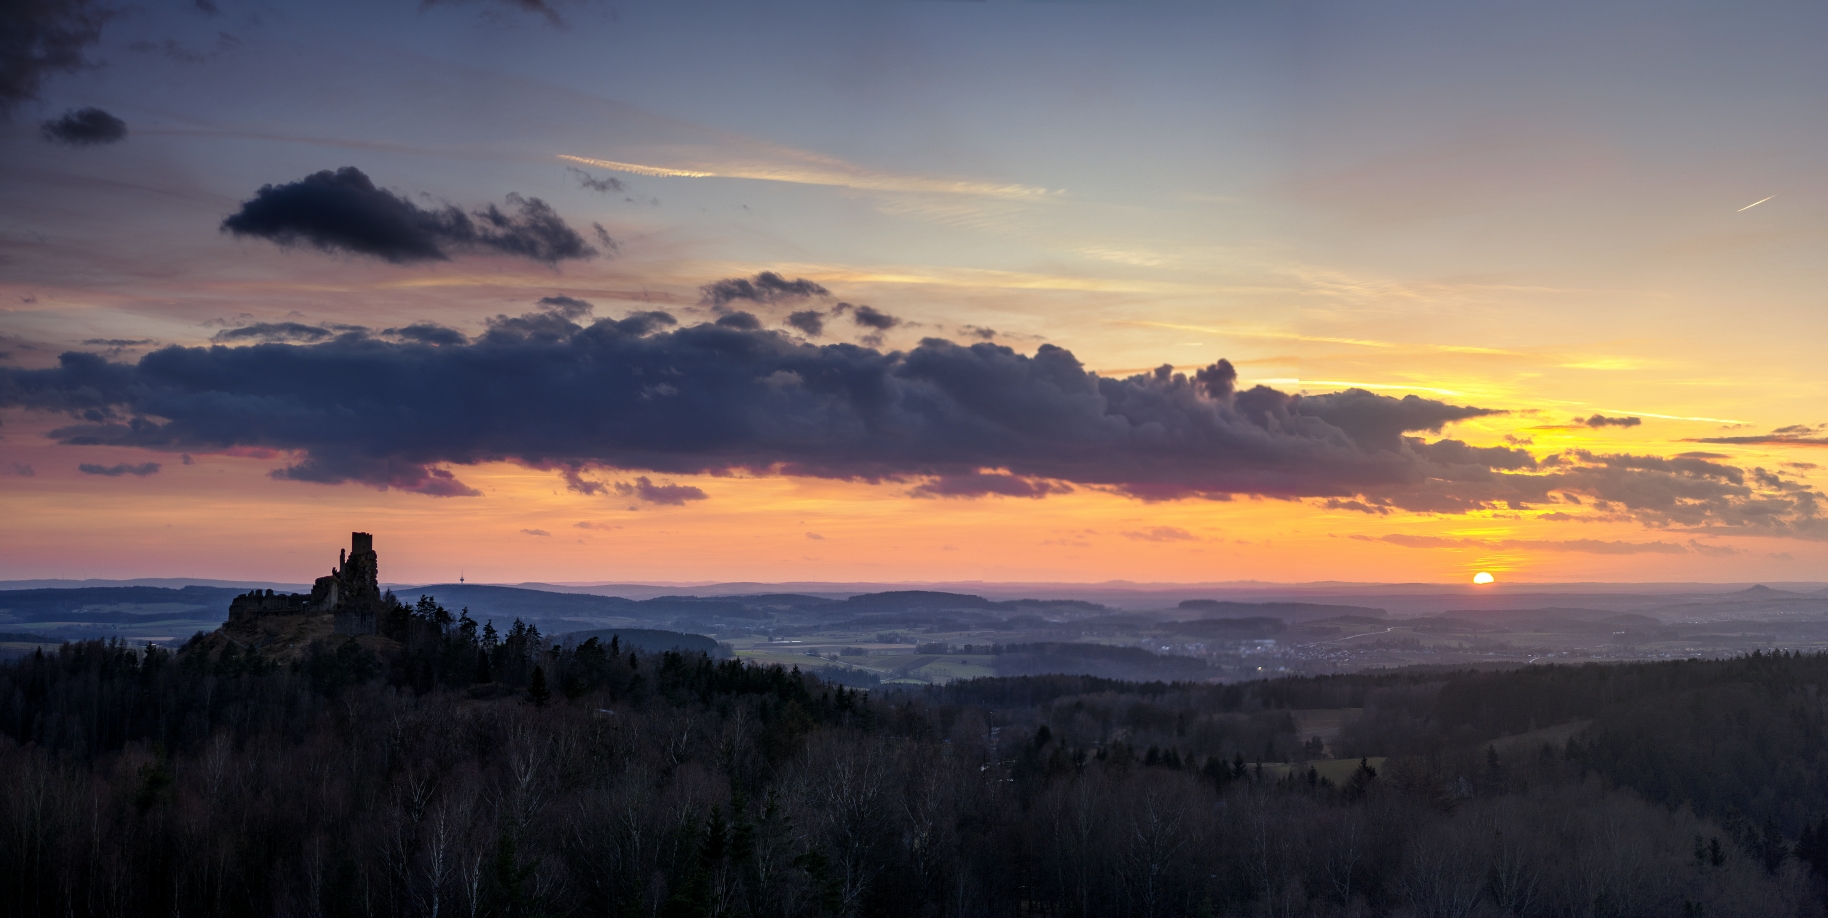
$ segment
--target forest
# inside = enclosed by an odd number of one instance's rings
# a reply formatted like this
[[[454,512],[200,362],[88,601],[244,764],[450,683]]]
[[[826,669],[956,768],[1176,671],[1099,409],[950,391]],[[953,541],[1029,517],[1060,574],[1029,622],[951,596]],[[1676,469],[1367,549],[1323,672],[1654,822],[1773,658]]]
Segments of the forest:
[[[179,650],[84,640],[0,666],[0,915],[851,916],[1726,916],[1821,915],[1828,884],[1828,656],[1761,652],[1731,659],[1479,670],[1434,668],[1219,684],[1028,675],[859,691],[790,667],[623,646],[619,638],[555,641],[519,621],[501,631],[425,598],[386,617],[384,643],[329,638],[282,662],[201,634]],[[1311,710],[1356,711],[1331,738],[1303,737],[1298,716]]]

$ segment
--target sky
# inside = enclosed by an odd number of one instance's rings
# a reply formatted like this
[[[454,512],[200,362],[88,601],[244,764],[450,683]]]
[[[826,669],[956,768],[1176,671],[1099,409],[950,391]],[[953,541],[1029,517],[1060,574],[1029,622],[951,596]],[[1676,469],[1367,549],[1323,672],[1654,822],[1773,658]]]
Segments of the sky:
[[[0,24],[39,41],[0,72],[0,578],[181,576],[306,581],[327,571],[351,529],[374,532],[386,581],[552,581],[1435,581],[1791,581],[1828,579],[1828,500],[1823,494],[1828,122],[1827,7],[1802,3],[1424,3],[676,2],[48,0]]]

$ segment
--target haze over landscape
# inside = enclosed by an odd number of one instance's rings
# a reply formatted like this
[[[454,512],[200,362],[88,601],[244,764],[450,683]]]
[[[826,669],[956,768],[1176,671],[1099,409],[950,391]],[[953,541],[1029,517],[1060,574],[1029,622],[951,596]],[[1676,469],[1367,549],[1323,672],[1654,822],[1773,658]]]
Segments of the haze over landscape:
[[[1828,916],[1828,416],[1824,415],[1828,209],[1828,8],[1820,4],[811,0],[22,0],[0,4],[0,776],[0,916],[686,916],[1572,918]]]

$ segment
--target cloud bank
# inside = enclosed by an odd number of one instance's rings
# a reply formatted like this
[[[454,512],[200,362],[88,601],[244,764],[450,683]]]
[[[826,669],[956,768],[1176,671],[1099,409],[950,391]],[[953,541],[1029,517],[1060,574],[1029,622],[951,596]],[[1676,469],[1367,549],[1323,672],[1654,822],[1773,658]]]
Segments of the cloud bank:
[[[1426,438],[1454,422],[1498,412],[1412,396],[1394,398],[1357,389],[1302,397],[1262,386],[1239,391],[1235,369],[1222,360],[1189,376],[1163,368],[1121,379],[1090,373],[1067,350],[1044,344],[1031,356],[990,342],[965,346],[931,338],[902,353],[844,344],[814,345],[777,331],[712,323],[680,327],[664,312],[590,321],[558,307],[495,321],[478,337],[435,344],[349,332],[318,342],[158,349],[129,364],[73,351],[48,370],[0,370],[0,405],[67,413],[75,422],[51,433],[60,443],[206,452],[251,447],[289,452],[295,458],[274,477],[324,483],[355,482],[449,497],[475,493],[448,468],[498,459],[578,473],[602,467],[681,475],[749,473],[912,483],[917,493],[933,497],[1042,496],[1076,488],[1105,490],[1147,500],[1258,495],[1373,513],[1454,513],[1545,504],[1662,527],[1744,529],[1784,535],[1818,535],[1822,494],[1779,475],[1706,460],[1571,451],[1539,458],[1524,450]]]
[[[449,260],[456,252],[489,252],[554,265],[561,261],[590,259],[602,254],[540,199],[509,194],[506,204],[516,212],[510,214],[493,205],[470,213],[450,205],[429,209],[376,185],[358,168],[344,167],[335,171],[323,170],[295,182],[265,186],[222,222],[220,230],[241,237],[261,238],[285,246],[308,244],[324,251],[370,256],[396,264]],[[612,248],[614,243],[598,225],[599,240]]]

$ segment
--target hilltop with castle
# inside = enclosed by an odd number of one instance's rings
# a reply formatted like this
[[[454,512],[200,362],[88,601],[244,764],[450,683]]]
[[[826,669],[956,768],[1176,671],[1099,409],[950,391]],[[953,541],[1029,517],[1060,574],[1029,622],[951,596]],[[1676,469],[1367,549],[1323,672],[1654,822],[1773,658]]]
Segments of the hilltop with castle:
[[[276,657],[300,652],[313,640],[333,635],[356,637],[362,641],[388,643],[380,635],[383,616],[392,604],[392,597],[381,590],[378,581],[378,558],[371,533],[353,532],[349,549],[339,552],[339,561],[327,576],[318,577],[309,595],[256,589],[231,600],[227,623],[207,640],[208,644],[230,643]]]
[[[330,614],[333,618],[332,634],[361,635],[378,633],[380,616],[387,605],[378,584],[378,560],[371,533],[355,532],[351,534],[351,549],[339,553],[339,562],[327,576],[317,578],[310,594],[277,594],[272,590],[255,590],[237,597],[230,603],[229,626],[251,627],[261,619],[277,616],[317,615]]]

